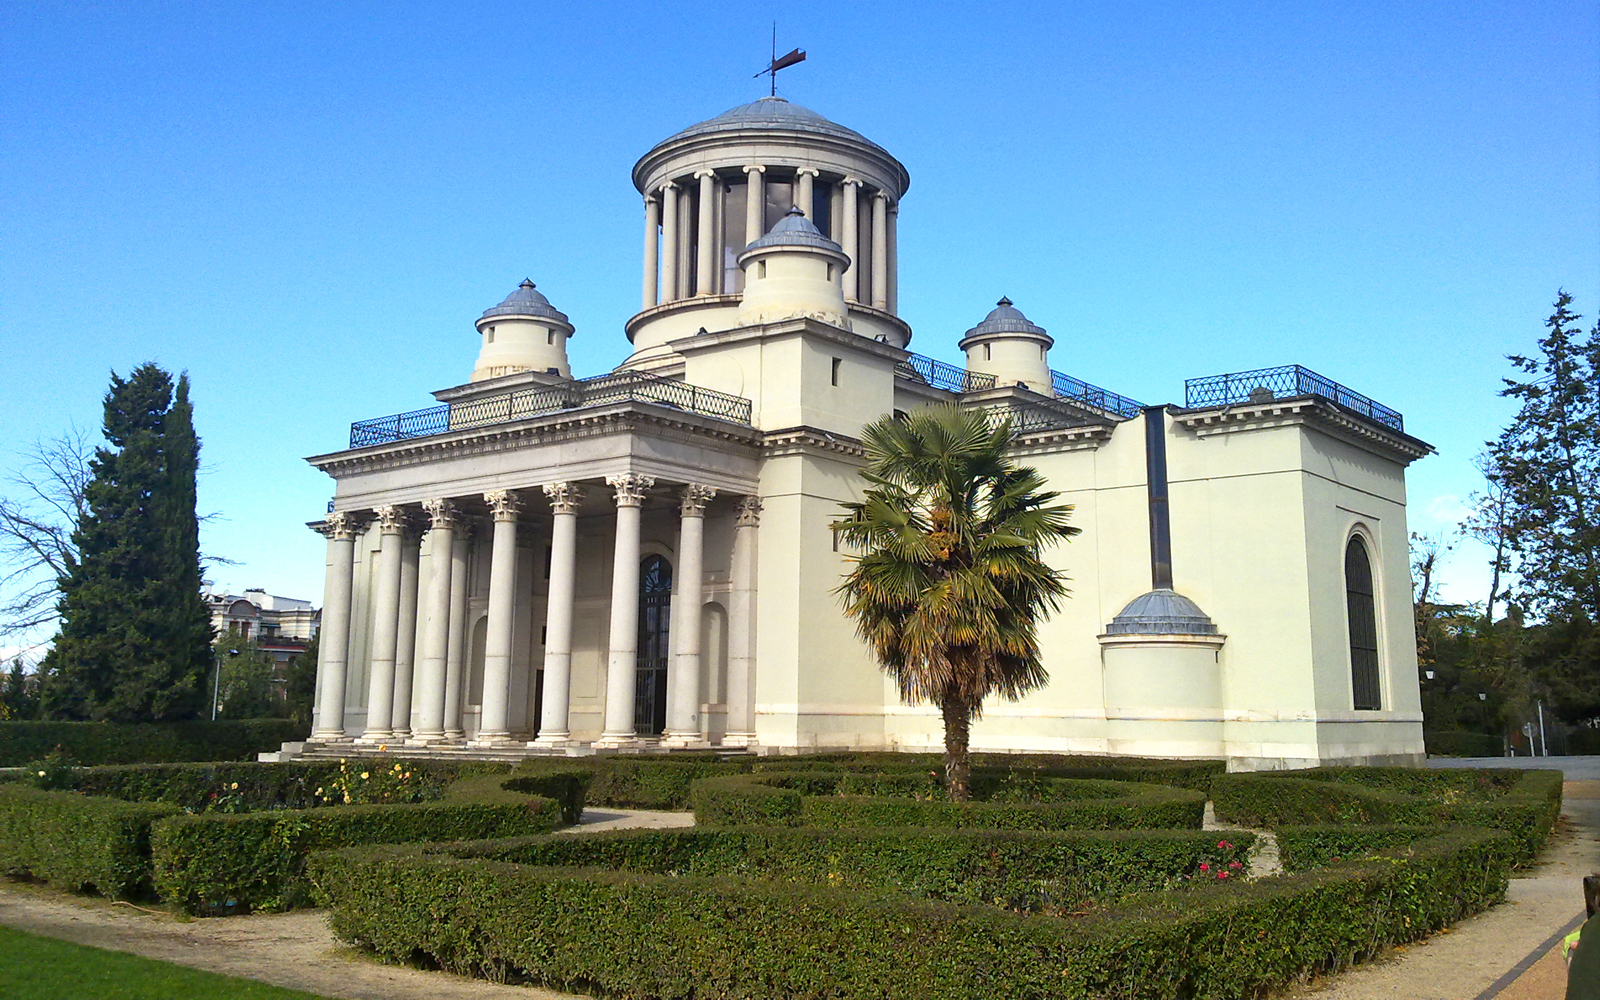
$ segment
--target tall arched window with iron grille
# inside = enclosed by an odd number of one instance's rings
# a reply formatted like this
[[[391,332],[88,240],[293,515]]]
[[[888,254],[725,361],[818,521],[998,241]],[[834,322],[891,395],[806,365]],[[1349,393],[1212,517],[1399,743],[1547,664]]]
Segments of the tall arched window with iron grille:
[[[659,736],[665,728],[672,570],[670,563],[659,555],[650,555],[642,561],[640,576],[636,665],[635,732],[644,736]]]
[[[1371,564],[1366,547],[1360,537],[1352,537],[1348,543],[1345,555],[1345,571],[1348,629],[1352,677],[1353,708],[1357,710],[1377,710],[1381,708],[1381,697],[1375,597]]]

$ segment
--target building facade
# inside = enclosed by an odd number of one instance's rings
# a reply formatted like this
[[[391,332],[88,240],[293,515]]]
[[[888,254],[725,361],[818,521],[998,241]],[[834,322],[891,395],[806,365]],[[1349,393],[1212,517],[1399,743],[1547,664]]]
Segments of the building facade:
[[[309,459],[336,482],[329,515],[312,526],[329,539],[314,741],[528,748],[529,752],[682,747],[933,748],[943,732],[936,708],[904,705],[843,616],[834,589],[850,564],[829,530],[843,502],[860,496],[861,426],[881,416],[944,401],[982,409],[1018,428],[1016,452],[1071,503],[1081,535],[1047,556],[1068,575],[1073,596],[1040,629],[1050,683],[1017,703],[991,701],[972,730],[975,749],[1225,758],[1239,768],[1417,760],[1423,753],[1408,564],[1404,469],[1429,451],[1391,410],[1297,366],[1189,381],[1183,405],[1146,406],[1050,369],[1051,337],[1005,298],[960,339],[964,368],[910,352],[911,328],[898,315],[897,215],[910,175],[890,153],[861,135],[780,98],[765,98],[679,132],[649,150],[632,172],[643,210],[641,309],[624,327],[631,350],[612,373],[574,380],[565,349],[575,327],[529,280],[477,319],[478,355],[468,382],[435,392],[437,407],[354,424],[347,449]]]

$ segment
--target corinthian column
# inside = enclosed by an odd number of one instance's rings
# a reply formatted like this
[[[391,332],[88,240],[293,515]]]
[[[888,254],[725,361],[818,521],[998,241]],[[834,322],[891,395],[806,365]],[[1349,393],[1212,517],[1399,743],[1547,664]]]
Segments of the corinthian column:
[[[317,715],[312,739],[325,742],[345,740],[345,708],[355,540],[360,528],[358,520],[347,512],[335,512],[313,527],[328,540],[328,549],[322,617],[319,632],[319,656],[317,690]]]
[[[701,730],[699,723],[701,658],[700,642],[703,595],[703,534],[705,505],[717,494],[714,488],[698,484],[687,484],[682,491],[679,552],[678,580],[673,621],[674,666],[668,673],[668,710],[663,745],[685,746],[699,742]]]
[[[474,741],[476,745],[501,745],[509,739],[509,702],[514,602],[516,579],[516,540],[521,497],[509,490],[484,493],[485,502],[490,505],[494,522],[490,569],[490,584],[486,630],[483,699],[479,730]]]
[[[530,745],[537,747],[564,747],[571,743],[569,723],[573,617],[575,589],[576,521],[582,498],[581,489],[575,483],[553,483],[542,487],[552,506],[553,522],[546,622],[543,695],[539,734]]]
[[[699,196],[697,238],[696,281],[695,295],[715,294],[715,270],[718,265],[715,255],[716,241],[714,231],[714,205],[716,178],[713,171],[703,170],[694,174],[699,181]]]
[[[421,602],[422,640],[420,645],[416,689],[418,693],[418,723],[411,742],[425,744],[442,742],[444,738],[448,649],[453,552],[457,515],[455,504],[446,498],[424,501],[423,507],[430,519],[429,541],[430,547],[428,586]]]
[[[595,746],[618,747],[636,744],[634,709],[637,669],[640,509],[647,490],[655,483],[652,478],[630,473],[606,478],[606,483],[614,489],[617,508],[610,619],[605,730]]]
[[[757,533],[762,506],[758,498],[751,496],[739,499],[732,556],[729,634],[729,670],[727,682],[728,727],[722,745],[732,747],[758,745],[754,716],[754,686],[756,643],[756,606]]]
[[[675,184],[668,182],[661,187],[662,235],[660,269],[661,275],[659,296],[661,301],[669,302],[677,299],[678,271],[679,256],[678,251],[679,234],[678,190]]]
[[[379,743],[393,739],[392,717],[401,591],[401,570],[403,537],[406,526],[406,514],[402,507],[389,505],[375,509],[381,533],[372,615],[373,635],[369,674],[367,725],[361,738],[362,742]]]
[[[872,200],[871,303],[875,308],[888,310],[888,198],[883,191],[874,192]]]
[[[747,245],[764,235],[764,209],[765,201],[764,166],[750,165],[743,168],[748,178],[746,213],[746,226],[745,241]]]
[[[859,248],[858,229],[858,197],[862,182],[855,177],[846,177],[842,182],[843,195],[842,246],[850,261],[844,272],[843,279],[844,297],[848,300],[858,300],[858,252]]]
[[[657,304],[658,288],[659,229],[660,225],[661,201],[653,194],[645,195],[644,204],[645,208],[643,274],[642,283],[642,310],[650,308]]]

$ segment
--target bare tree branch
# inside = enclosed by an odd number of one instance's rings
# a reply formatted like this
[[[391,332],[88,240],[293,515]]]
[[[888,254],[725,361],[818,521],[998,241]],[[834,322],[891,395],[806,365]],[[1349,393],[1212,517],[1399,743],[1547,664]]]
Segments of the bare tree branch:
[[[57,579],[67,574],[76,565],[77,553],[72,536],[76,526],[87,510],[85,492],[93,474],[94,448],[88,433],[74,426],[59,437],[39,440],[25,455],[28,462],[5,482],[9,496],[0,496],[0,637],[15,637],[42,631],[56,620]]]

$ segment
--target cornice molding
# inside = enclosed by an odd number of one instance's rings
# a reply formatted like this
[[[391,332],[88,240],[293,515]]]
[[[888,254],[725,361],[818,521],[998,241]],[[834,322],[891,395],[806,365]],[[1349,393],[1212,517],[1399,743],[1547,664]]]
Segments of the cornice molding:
[[[693,443],[710,441],[753,451],[761,446],[762,432],[744,425],[643,402],[636,401],[530,417],[523,420],[492,424],[397,442],[309,457],[305,461],[336,479],[346,475],[421,465],[447,458],[468,457],[517,450],[528,446],[566,443],[609,435],[641,433],[656,437]]]
[[[1406,434],[1390,430],[1368,420],[1351,415],[1337,405],[1319,397],[1307,396],[1261,403],[1246,403],[1215,408],[1170,411],[1174,420],[1200,437],[1288,426],[1309,426],[1342,441],[1406,464],[1433,453],[1435,449],[1425,442]]]
[[[764,457],[770,458],[809,453],[818,453],[845,457],[865,462],[865,447],[859,439],[806,426],[769,431],[765,434]]]
[[[1097,449],[1111,438],[1116,426],[1109,424],[1096,424],[1068,428],[1047,430],[1023,433],[1016,436],[1011,452],[1016,455],[1033,455]]]

